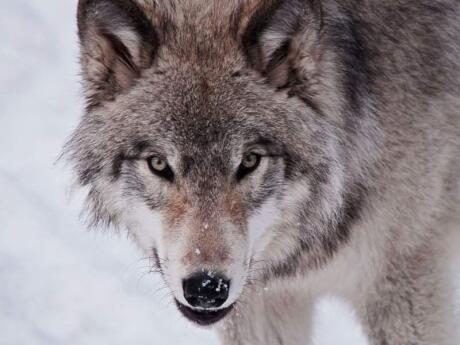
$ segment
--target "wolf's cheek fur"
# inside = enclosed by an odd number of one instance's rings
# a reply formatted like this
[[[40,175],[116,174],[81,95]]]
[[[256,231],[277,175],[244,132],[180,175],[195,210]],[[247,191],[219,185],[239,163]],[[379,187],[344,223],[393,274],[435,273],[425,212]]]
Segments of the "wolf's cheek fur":
[[[273,227],[280,221],[281,213],[279,206],[279,202],[275,197],[271,197],[257,210],[248,218],[248,236],[250,257],[254,260],[258,260],[259,256],[269,243],[273,236]]]

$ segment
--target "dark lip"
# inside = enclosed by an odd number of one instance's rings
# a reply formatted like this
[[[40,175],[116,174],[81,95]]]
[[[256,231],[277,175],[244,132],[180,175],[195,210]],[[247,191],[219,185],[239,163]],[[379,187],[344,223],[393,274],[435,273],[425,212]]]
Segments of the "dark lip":
[[[186,318],[195,323],[201,326],[209,326],[221,320],[233,309],[233,305],[223,309],[215,310],[195,310],[186,306],[175,300],[177,306],[179,310]]]

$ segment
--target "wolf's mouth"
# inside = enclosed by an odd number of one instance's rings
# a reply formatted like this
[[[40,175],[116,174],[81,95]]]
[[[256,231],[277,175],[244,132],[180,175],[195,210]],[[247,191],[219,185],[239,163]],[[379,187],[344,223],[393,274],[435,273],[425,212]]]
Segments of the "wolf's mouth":
[[[195,323],[202,326],[208,326],[213,324],[221,320],[233,309],[233,305],[223,309],[215,310],[195,310],[186,306],[182,304],[176,300],[176,304],[179,310],[186,318]]]

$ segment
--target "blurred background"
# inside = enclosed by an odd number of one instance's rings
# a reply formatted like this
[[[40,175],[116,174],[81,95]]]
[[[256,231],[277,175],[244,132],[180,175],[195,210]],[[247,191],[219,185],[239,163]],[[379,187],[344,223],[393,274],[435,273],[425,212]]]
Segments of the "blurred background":
[[[62,165],[55,164],[61,148],[82,114],[82,99],[78,74],[78,49],[75,18],[77,0],[0,0],[0,345],[119,345],[133,344],[140,345],[218,344],[216,336],[210,331],[196,328],[182,318],[176,310],[159,276],[148,273],[148,262],[141,259],[142,255],[124,236],[105,231],[87,231],[79,218],[80,201],[78,197],[69,199],[70,175]],[[347,306],[336,300],[328,299],[317,304],[314,337],[316,345],[366,344],[361,331]]]

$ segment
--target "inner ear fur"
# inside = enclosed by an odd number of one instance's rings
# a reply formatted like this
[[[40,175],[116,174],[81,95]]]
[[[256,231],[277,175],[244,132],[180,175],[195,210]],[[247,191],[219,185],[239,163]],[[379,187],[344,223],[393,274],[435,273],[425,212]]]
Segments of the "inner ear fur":
[[[321,6],[318,0],[254,0],[246,3],[241,8],[241,20],[239,32],[239,37],[242,48],[247,58],[249,66],[259,71],[273,85],[277,87],[283,87],[293,82],[295,72],[298,70],[299,64],[314,63],[313,58],[318,55],[315,52],[315,44],[318,40],[321,20]]]
[[[96,106],[102,102],[113,99],[118,93],[129,88],[139,76],[141,71],[151,66],[159,44],[159,37],[151,21],[140,7],[133,0],[80,0],[78,6],[78,28],[81,50],[81,62],[86,91],[86,95],[89,107]]]

